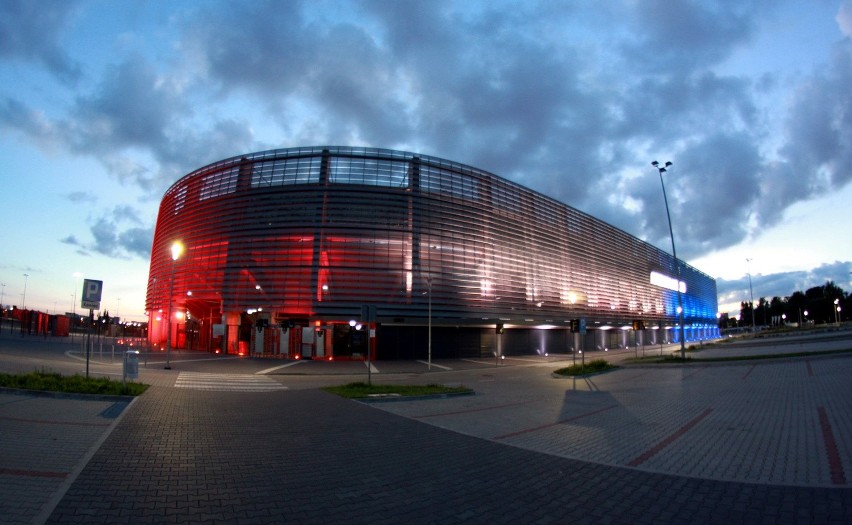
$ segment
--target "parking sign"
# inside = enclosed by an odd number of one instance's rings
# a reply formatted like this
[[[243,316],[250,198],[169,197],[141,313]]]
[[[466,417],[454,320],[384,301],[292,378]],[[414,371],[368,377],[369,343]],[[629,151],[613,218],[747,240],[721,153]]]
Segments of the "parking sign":
[[[81,297],[81,307],[85,309],[97,310],[100,309],[100,304],[102,293],[103,281],[97,280],[84,279],[83,289]]]

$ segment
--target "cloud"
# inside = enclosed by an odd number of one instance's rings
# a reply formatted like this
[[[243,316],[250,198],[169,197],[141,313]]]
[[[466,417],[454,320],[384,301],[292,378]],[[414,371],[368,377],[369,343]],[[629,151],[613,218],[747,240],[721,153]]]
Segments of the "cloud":
[[[137,257],[144,260],[149,258],[153,235],[153,227],[145,227],[136,210],[128,206],[117,206],[93,219],[90,225],[91,242],[85,242],[71,234],[59,240],[63,243],[77,248],[79,254],[88,256],[94,253],[113,258],[126,259]]]
[[[66,54],[62,47],[61,39],[71,19],[75,13],[79,2],[73,0],[53,2],[35,2],[27,0],[3,0],[0,4],[0,57],[23,60],[34,60],[63,82],[70,84],[76,82],[82,75],[81,65]]]
[[[93,203],[97,201],[97,196],[89,192],[79,191],[75,191],[67,194],[68,201],[75,203],[81,203],[85,202],[89,203]]]
[[[319,144],[345,144],[407,149],[470,164],[514,180],[600,218],[667,250],[670,241],[657,172],[648,165],[652,159],[676,163],[665,180],[679,254],[683,259],[731,246],[777,224],[789,206],[850,184],[852,164],[852,40],[837,41],[825,64],[792,80],[787,105],[767,105],[765,99],[788,93],[788,80],[774,70],[755,78],[731,73],[719,66],[771,27],[774,2],[751,2],[638,0],[617,5],[502,2],[336,1],[279,3],[260,1],[200,4],[173,17],[172,57],[162,62],[135,52],[119,56],[88,89],[70,98],[64,113],[51,114],[21,97],[0,100],[0,126],[20,132],[46,146],[97,158],[113,177],[155,199],[180,176],[207,163],[254,149]],[[144,231],[134,233],[108,213],[93,224],[94,250],[111,254],[142,253]],[[62,31],[73,10],[69,8],[56,15],[54,27]],[[844,29],[851,9],[847,0],[837,14],[837,23]],[[783,122],[780,136],[769,123]]]
[[[682,76],[720,62],[727,57],[738,47],[752,39],[759,25],[760,15],[765,16],[769,6],[767,2],[750,1],[736,2],[693,0],[674,2],[666,0],[640,0],[635,3],[630,14],[632,29],[640,37],[635,41],[628,41],[622,44],[625,56],[635,69],[666,75]]]
[[[70,115],[66,118],[50,118],[42,111],[30,107],[20,100],[7,98],[0,103],[0,126],[18,130],[36,141],[46,149],[62,149],[98,159],[111,175],[121,182],[140,188],[153,198],[159,198],[164,190],[179,177],[199,166],[199,161],[219,160],[211,151],[231,155],[247,149],[253,138],[248,121],[230,117],[199,125],[193,119],[193,111],[176,79],[161,75],[151,63],[139,55],[134,55],[109,68],[98,87],[91,92],[76,97],[69,109]]]
[[[845,0],[841,5],[836,16],[836,20],[841,31],[846,37],[852,37],[852,0]]]
[[[774,297],[788,297],[797,291],[804,292],[811,288],[821,286],[830,280],[847,292],[851,291],[848,285],[852,268],[852,261],[836,261],[807,270],[784,272],[766,275],[758,274],[751,276],[751,288],[756,303],[761,297],[769,300]],[[731,280],[721,279],[716,280],[717,286],[718,300],[720,307],[726,304],[731,305],[736,304],[737,310],[740,302],[749,302],[750,294],[748,275],[738,279]]]

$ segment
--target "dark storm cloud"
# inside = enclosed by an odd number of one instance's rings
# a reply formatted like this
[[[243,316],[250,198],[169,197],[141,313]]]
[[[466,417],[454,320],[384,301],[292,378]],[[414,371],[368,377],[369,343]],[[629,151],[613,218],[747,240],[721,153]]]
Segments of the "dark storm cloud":
[[[302,2],[296,1],[288,2],[283,10],[278,2],[257,1],[245,3],[228,2],[212,9],[202,9],[196,18],[187,22],[182,48],[190,55],[203,61],[209,75],[204,79],[214,81],[213,87],[228,92],[241,87],[266,93],[286,93],[298,87],[305,79],[304,75],[318,55],[318,43],[325,30],[320,27],[308,27],[302,12]]]
[[[288,9],[279,9],[276,2],[254,2],[250,4],[229,4],[225,10],[211,11],[203,16],[204,22],[189,29],[183,47],[204,60],[204,81],[226,94],[247,92],[261,104],[274,108],[281,126],[286,129],[292,114],[300,112],[304,103],[317,103],[317,110],[307,117],[316,122],[320,142],[350,143],[354,138],[377,145],[387,145],[404,140],[411,135],[413,126],[406,117],[407,109],[400,97],[403,80],[394,66],[394,57],[388,55],[364,28],[345,22],[323,23],[305,18],[300,2],[288,3]],[[230,22],[236,18],[245,22],[237,26]]]
[[[190,107],[190,99],[176,79],[157,71],[150,62],[138,55],[134,55],[109,70],[97,90],[89,95],[77,99],[74,108],[75,118],[65,125],[69,138],[77,150],[97,156],[114,176],[123,181],[137,185],[153,197],[158,198],[166,187],[188,171],[203,162],[216,159],[210,158],[211,152],[220,151],[235,152],[247,147],[252,134],[246,121],[234,118],[215,119],[212,124],[196,125],[197,110]],[[141,164],[127,153],[134,150],[148,152],[154,162]]]
[[[41,64],[49,71],[63,82],[72,83],[81,77],[81,66],[63,51],[61,41],[66,25],[77,8],[79,2],[71,0],[63,1],[40,2],[29,0],[3,0],[0,4],[0,57],[35,61]]]
[[[785,125],[786,141],[779,153],[781,159],[767,164],[764,176],[764,190],[759,209],[761,223],[771,224],[777,221],[785,209],[791,204],[841,188],[852,180],[852,85],[852,39],[847,38],[835,45],[830,62],[823,68],[801,82],[795,94]]]
[[[765,15],[771,8],[771,2],[751,1],[736,2],[697,0],[673,2],[667,0],[643,0],[634,4],[630,14],[632,29],[639,36],[639,40],[622,43],[625,59],[637,69],[649,73],[681,76],[719,62],[728,56],[736,47],[749,41],[758,27],[759,15]]]
[[[106,150],[118,147],[149,146],[156,150],[163,149],[167,141],[169,127],[173,120],[187,114],[188,110],[179,98],[175,89],[166,82],[162,82],[153,66],[139,56],[134,56],[118,65],[110,67],[96,92],[88,96],[77,98],[75,121],[79,123],[76,130],[80,135],[80,149]]]
[[[0,126],[19,130],[36,140],[45,147],[64,147],[76,153],[95,156],[119,181],[141,188],[152,198],[159,198],[166,187],[188,171],[203,162],[217,160],[210,152],[226,151],[228,155],[247,149],[252,138],[249,124],[241,119],[223,118],[202,127],[193,125],[193,112],[180,88],[167,77],[160,75],[150,62],[137,54],[110,68],[94,92],[77,97],[73,102],[70,118],[50,120],[41,112],[15,99],[7,99],[0,103]],[[148,152],[153,162],[142,164],[132,153],[136,151]]]
[[[850,183],[852,169],[852,42],[840,41],[826,66],[792,80],[798,88],[789,106],[766,108],[762,100],[776,95],[789,81],[771,73],[755,79],[720,72],[718,67],[772,23],[774,3],[642,0],[628,3],[468,2],[381,0],[330,2],[232,2],[200,4],[174,24],[176,56],[164,66],[132,53],[107,69],[95,88],[74,98],[67,118],[52,117],[13,98],[0,102],[0,125],[20,131],[44,143],[97,157],[117,179],[139,187],[155,200],[176,178],[208,162],[253,149],[314,144],[363,144],[379,147],[402,147],[470,164],[520,182],[667,249],[669,237],[657,172],[648,165],[653,160],[676,162],[665,180],[681,258],[688,258],[733,245],[777,223],[789,206]],[[119,231],[109,213],[93,229],[101,253],[142,253]],[[785,112],[785,136],[771,143],[768,112]],[[256,123],[233,107],[265,114],[269,122]],[[254,136],[257,125],[265,126],[263,135]]]

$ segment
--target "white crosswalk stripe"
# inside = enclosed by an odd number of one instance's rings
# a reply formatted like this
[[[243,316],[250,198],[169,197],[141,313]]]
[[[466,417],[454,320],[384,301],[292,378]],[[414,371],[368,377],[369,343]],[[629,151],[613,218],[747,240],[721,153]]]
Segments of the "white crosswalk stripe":
[[[174,387],[199,390],[263,392],[289,389],[270,377],[244,374],[216,374],[189,372],[180,372]]]

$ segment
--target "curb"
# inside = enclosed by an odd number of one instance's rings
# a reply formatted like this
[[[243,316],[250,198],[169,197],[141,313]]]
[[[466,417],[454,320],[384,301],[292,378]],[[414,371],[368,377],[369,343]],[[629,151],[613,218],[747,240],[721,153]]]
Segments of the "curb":
[[[5,394],[26,396],[33,397],[43,397],[59,399],[72,399],[88,401],[113,401],[118,402],[125,401],[129,402],[139,396],[125,395],[108,395],[79,393],[33,390],[4,387],[0,387],[0,394]]]

